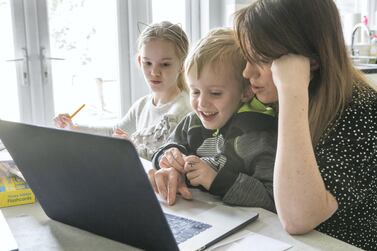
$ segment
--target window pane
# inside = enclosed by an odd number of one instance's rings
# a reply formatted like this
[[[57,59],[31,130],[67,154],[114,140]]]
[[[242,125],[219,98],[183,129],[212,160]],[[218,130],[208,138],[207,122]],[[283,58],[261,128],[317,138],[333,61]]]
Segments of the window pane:
[[[16,64],[23,64],[23,61],[15,61],[9,62],[6,60],[15,59],[14,51],[13,30],[13,26],[11,17],[10,0],[0,0],[0,23],[1,39],[0,46],[0,75],[2,79],[0,83],[0,118],[2,119],[19,121],[20,119],[18,93],[17,81],[16,68]]]
[[[337,0],[336,3],[340,13],[342,21],[342,25],[345,41],[347,45],[351,44],[352,31],[353,31],[355,25],[359,23],[364,19],[363,16],[366,16],[368,19],[368,23],[369,27],[373,27],[373,21],[374,11],[369,10],[370,7],[369,0],[361,0],[357,1],[351,0]],[[359,29],[355,36],[355,44],[361,43],[362,44],[369,43],[369,39],[368,32],[360,32],[363,30]],[[366,51],[369,49],[365,46],[362,54],[365,55]]]
[[[79,1],[73,0],[48,0],[49,29],[51,52],[51,57],[64,58],[64,60],[51,59],[55,107],[55,113],[65,112],[70,113],[85,102],[86,106],[75,118],[78,123],[108,122],[118,119],[120,115],[120,95],[118,67],[118,39],[116,9],[116,0],[105,1],[101,0],[83,0]]]
[[[183,30],[186,30],[186,19],[185,4],[185,0],[152,0],[152,18],[153,22],[169,21],[173,23],[173,24],[180,23],[182,26]]]

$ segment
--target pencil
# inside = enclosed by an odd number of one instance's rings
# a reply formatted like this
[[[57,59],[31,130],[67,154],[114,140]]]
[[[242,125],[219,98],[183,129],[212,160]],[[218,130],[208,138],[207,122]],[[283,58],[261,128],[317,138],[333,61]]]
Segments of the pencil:
[[[79,113],[81,109],[84,108],[85,104],[82,104],[76,111],[72,113],[69,117],[71,120],[76,114],[77,116],[78,111]]]

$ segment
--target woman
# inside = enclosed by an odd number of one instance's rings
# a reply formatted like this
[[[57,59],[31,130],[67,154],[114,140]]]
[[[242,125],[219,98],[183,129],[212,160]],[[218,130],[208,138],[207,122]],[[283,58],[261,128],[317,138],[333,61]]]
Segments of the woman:
[[[338,10],[333,0],[257,0],[248,7],[237,12],[235,18],[235,25],[238,39],[245,55],[249,61],[244,71],[244,77],[248,78],[258,99],[264,103],[270,104],[278,102],[279,116],[277,153],[274,174],[274,194],[277,212],[284,227],[290,234],[302,234],[315,229],[356,246],[370,250],[377,250],[377,188],[376,184],[377,148],[377,93],[368,85],[360,72],[353,67],[344,42]]]

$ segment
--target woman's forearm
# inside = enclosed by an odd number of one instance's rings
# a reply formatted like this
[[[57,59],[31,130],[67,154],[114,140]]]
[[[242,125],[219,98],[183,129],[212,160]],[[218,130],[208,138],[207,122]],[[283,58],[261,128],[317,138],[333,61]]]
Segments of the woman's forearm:
[[[337,210],[337,203],[335,199],[326,189],[317,165],[311,140],[308,118],[308,96],[306,93],[298,95],[291,93],[287,95],[279,95],[279,112],[278,141],[274,175],[274,194],[277,212],[285,229],[290,233],[297,234],[308,232],[327,219]]]

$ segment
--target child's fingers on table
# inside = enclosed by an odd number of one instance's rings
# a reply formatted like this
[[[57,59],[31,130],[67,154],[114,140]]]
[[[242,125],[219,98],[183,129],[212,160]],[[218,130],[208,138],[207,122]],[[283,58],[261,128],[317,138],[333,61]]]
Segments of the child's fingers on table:
[[[178,173],[176,172],[171,172],[169,173],[168,186],[167,202],[169,205],[173,205],[175,203],[179,180]]]
[[[157,193],[159,192],[156,184],[155,178],[155,174],[156,170],[154,169],[152,169],[148,171],[148,178],[152,186],[153,190]]]
[[[168,192],[167,189],[168,175],[168,169],[161,169],[156,172],[155,173],[155,182],[158,193],[166,200],[167,200],[167,196]]]
[[[171,151],[171,152],[175,160],[182,166],[183,166],[185,161],[184,160],[182,154],[180,150],[176,148],[172,148]]]
[[[164,153],[164,157],[166,158],[169,163],[169,167],[170,166],[176,169],[177,171],[181,172],[185,171],[183,169],[183,165],[180,164],[175,158],[172,152],[170,151],[168,151]]]
[[[170,163],[169,162],[165,156],[162,156],[159,162],[160,169],[161,168],[169,168]]]

